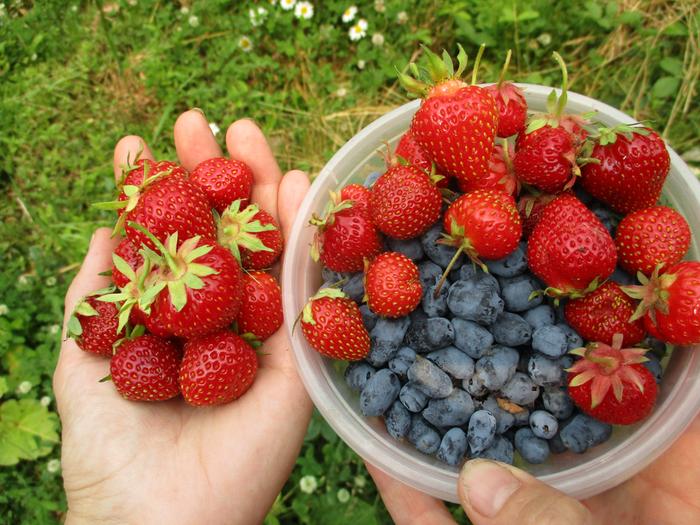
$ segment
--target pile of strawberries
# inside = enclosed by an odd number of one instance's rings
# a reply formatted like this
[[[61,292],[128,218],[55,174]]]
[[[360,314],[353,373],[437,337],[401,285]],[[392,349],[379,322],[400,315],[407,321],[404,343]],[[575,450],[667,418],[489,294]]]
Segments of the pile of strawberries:
[[[113,232],[125,234],[113,253],[112,286],[84,298],[78,305],[69,322],[69,334],[83,351],[110,358],[111,380],[121,395],[128,400],[155,401],[171,399],[181,394],[187,403],[197,406],[227,403],[243,395],[252,385],[258,369],[258,358],[255,348],[278,329],[282,322],[281,293],[277,280],[266,271],[279,259],[283,246],[282,235],[273,217],[250,201],[254,174],[244,162],[222,158],[211,158],[201,163],[190,173],[174,162],[140,159],[124,169],[117,200],[98,207],[117,210],[118,219]]]
[[[568,72],[559,54],[554,55],[564,74],[561,94],[551,91],[546,114],[530,114],[521,89],[501,76],[497,83],[483,87],[475,84],[481,49],[469,83],[462,79],[468,60],[461,46],[456,66],[446,53],[441,57],[425,49],[427,70],[410,64],[411,75],[399,73],[401,84],[423,100],[386,170],[369,189],[352,183],[333,196],[324,217],[311,219],[318,229],[312,255],[334,272],[364,272],[365,301],[372,313],[389,318],[405,317],[418,306],[424,293],[416,264],[403,254],[384,251],[383,238],[412,239],[425,233],[436,221],[442,220],[443,236],[437,242],[457,248],[434,294],[462,254],[487,271],[483,261],[505,258],[526,239],[528,267],[546,285],[539,293],[565,302],[565,319],[589,344],[574,353],[580,358],[569,370],[569,393],[581,410],[609,423],[630,424],[650,413],[657,392],[652,374],[642,365],[645,350],[632,348],[648,334],[673,345],[700,344],[700,261],[682,261],[690,245],[690,229],[684,218],[673,208],[657,205],[671,163],[664,141],[648,127],[620,125],[609,129],[596,124],[593,115],[566,114]],[[326,357],[348,360],[364,359],[371,349],[359,306],[337,289],[325,288],[308,302],[300,324],[311,346]],[[595,214],[573,192],[576,184],[622,217],[614,238]],[[640,284],[623,287],[609,279],[618,265],[637,278]]]

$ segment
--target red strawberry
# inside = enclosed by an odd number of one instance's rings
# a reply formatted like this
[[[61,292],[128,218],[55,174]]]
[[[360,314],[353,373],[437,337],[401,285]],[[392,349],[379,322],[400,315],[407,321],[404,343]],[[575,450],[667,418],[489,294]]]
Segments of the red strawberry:
[[[370,210],[372,221],[377,228],[386,235],[399,239],[411,239],[424,233],[439,219],[442,203],[442,198],[440,192],[427,174],[414,166],[395,163],[390,163],[386,172],[379,177],[372,187],[370,201]]]
[[[394,318],[405,316],[415,309],[421,301],[423,291],[418,269],[415,263],[403,254],[395,252],[386,252],[381,254],[368,264],[365,277],[365,289],[367,304],[371,311],[381,316]]]
[[[521,89],[511,82],[504,81],[505,74],[508,68],[511,55],[510,49],[506,55],[506,59],[498,83],[492,85],[486,86],[486,90],[490,92],[496,103],[499,113],[497,133],[498,137],[505,138],[519,133],[524,130],[527,114],[527,103]]]
[[[188,338],[206,335],[230,325],[238,315],[243,287],[242,271],[234,256],[225,248],[216,244],[204,241],[197,237],[187,240],[176,250],[178,242],[175,235],[168,238],[167,248],[162,245],[158,271],[138,304],[146,313],[150,313],[147,329],[156,326],[171,335]]]
[[[309,299],[302,312],[300,322],[303,334],[313,349],[327,357],[334,359],[353,361],[365,358],[370,350],[370,340],[368,332],[364,326],[361,313],[357,304],[346,296],[342,291],[332,288],[326,288],[321,290],[313,297]]]
[[[648,330],[657,338],[675,345],[690,345],[700,343],[700,261],[685,261],[663,269],[661,275],[659,268],[655,269],[650,278],[639,275],[641,286],[627,286],[622,289],[632,297],[642,301],[632,320],[645,316],[645,325],[654,327]]]
[[[177,346],[170,342],[150,334],[146,334],[123,342],[118,348],[110,363],[110,371],[111,379],[120,395],[128,400],[147,401],[160,401],[170,399],[179,394],[178,381],[178,375],[181,353]]]
[[[238,329],[241,334],[252,333],[258,340],[263,341],[276,332],[283,322],[283,317],[280,286],[274,277],[266,273],[258,271],[252,271],[248,273],[244,273],[243,278],[244,286],[241,305],[237,320]]]
[[[370,210],[370,202],[371,194],[370,190],[359,184],[350,184],[343,188],[340,193],[340,201],[352,201],[354,212],[363,213],[369,216]]]
[[[612,274],[616,265],[616,252],[614,243],[608,231],[596,216],[580,201],[574,195],[566,193],[559,196],[546,206],[538,223],[529,238],[527,255],[529,267],[548,287],[546,291],[549,295],[579,297],[590,291]]]
[[[229,248],[234,255],[246,269],[262,270],[271,267],[281,254],[283,247],[283,238],[276,221],[268,212],[259,208],[257,204],[251,204],[241,211],[242,201],[238,200],[226,209],[221,216],[218,226],[218,237],[221,244]]]
[[[551,194],[524,194],[519,198],[517,205],[521,218],[524,237],[529,237],[540,219],[543,211],[547,204],[553,200],[556,196]]]
[[[190,180],[201,188],[207,196],[212,207],[222,214],[234,201],[242,199],[242,207],[248,206],[253,183],[253,173],[250,167],[242,161],[220,157],[216,157],[203,161],[196,166],[190,175]]]
[[[404,159],[407,163],[428,173],[432,172],[432,159],[426,150],[418,143],[410,129],[402,136],[395,150],[395,155]]]
[[[224,404],[239,398],[250,388],[254,381],[258,368],[258,360],[256,352],[244,339],[231,331],[220,331],[208,335],[188,340],[184,347],[184,354],[179,373],[179,384],[183,397],[188,404],[196,406],[207,406]]]
[[[570,300],[565,306],[564,311],[567,322],[575,330],[587,341],[597,341],[607,344],[612,344],[614,334],[622,334],[624,344],[630,346],[640,342],[645,336],[642,320],[628,321],[635,311],[635,302],[623,292],[619,284],[612,281],[607,281],[595,290],[584,297]]]
[[[470,181],[467,186],[469,192],[479,189],[489,189],[498,190],[514,196],[519,192],[519,182],[514,172],[511,160],[513,157],[513,150],[511,146],[507,154],[502,145],[495,145],[489,163],[489,170],[485,177],[475,180]]]
[[[575,176],[579,171],[576,161],[576,149],[569,133],[562,127],[545,126],[526,134],[519,135],[516,145],[516,150],[513,162],[515,172],[519,180],[548,193],[557,193],[573,185],[575,181]]]
[[[92,295],[84,298],[79,302],[68,322],[68,336],[74,339],[79,348],[87,352],[108,357],[112,356],[114,343],[123,338],[125,334],[123,329],[119,328],[118,309],[114,303],[101,301],[98,296]]]
[[[362,271],[365,258],[371,259],[382,251],[381,239],[375,227],[361,205],[356,208],[353,200],[340,200],[339,196],[332,194],[323,218],[314,215],[309,223],[318,227],[311,250],[311,256],[316,262],[320,259],[323,265],[333,271],[340,272],[355,272]]]
[[[184,168],[170,161],[153,161],[149,159],[138,159],[134,165],[129,165],[122,168],[122,175],[121,180],[116,184],[119,191],[118,201],[124,201],[117,210],[120,217],[126,207],[133,207],[140,197],[140,195],[150,183],[167,176],[176,175],[185,178],[189,175]],[[122,225],[118,225],[120,230]],[[134,186],[129,188],[126,186]]]
[[[687,252],[690,245],[691,235],[689,225],[682,215],[673,209],[665,206],[655,206],[636,211],[623,218],[617,227],[615,241],[618,252],[619,262],[622,267],[633,275],[639,272],[650,276],[658,264],[663,263],[666,268],[681,261]]]
[[[622,125],[612,129],[602,129],[599,141],[593,148],[591,157],[599,160],[599,163],[588,163],[582,169],[581,179],[584,189],[619,213],[625,214],[655,205],[659,197],[670,168],[670,158],[664,142],[657,134],[647,128],[636,128]]]
[[[408,91],[423,97],[423,102],[413,118],[410,131],[417,141],[437,164],[439,173],[456,177],[463,192],[470,181],[477,180],[486,175],[498,124],[498,110],[495,100],[487,90],[476,85],[468,85],[460,79],[467,62],[466,54],[460,45],[458,57],[458,68],[455,72],[453,63],[446,53],[444,60],[423,46],[428,62],[428,71],[433,84],[426,83],[404,74],[399,74],[399,79]],[[479,51],[472,77],[472,84],[474,84],[479,61],[483,50],[483,45]],[[414,67],[411,71],[418,77],[418,70]]]
[[[128,239],[124,238],[119,244],[114,251],[114,254],[123,259],[134,272],[143,264],[143,258],[136,246],[131,243]],[[118,270],[116,266],[113,266],[112,271],[112,279],[115,285],[119,288],[123,288],[128,284],[130,280],[128,277]]]
[[[613,339],[612,346],[602,343],[590,343],[587,348],[581,348],[571,352],[582,357],[568,371],[569,394],[577,406],[584,412],[597,419],[610,424],[623,425],[633,424],[647,417],[653,408],[657,395],[657,386],[653,375],[642,363],[647,360],[644,356],[646,349],[636,348],[622,348],[622,336],[618,333]]]

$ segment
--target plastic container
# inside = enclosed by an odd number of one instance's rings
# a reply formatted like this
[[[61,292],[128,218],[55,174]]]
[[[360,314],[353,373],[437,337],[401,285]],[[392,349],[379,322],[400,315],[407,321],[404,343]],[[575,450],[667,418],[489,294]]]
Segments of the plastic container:
[[[351,182],[361,182],[369,172],[382,169],[377,151],[385,140],[394,143],[409,126],[412,116],[419,106],[418,100],[399,107],[370,124],[345,144],[331,159],[314,182],[302,205],[288,240],[282,278],[284,314],[300,376],[317,408],[340,437],[363,458],[398,480],[441,499],[456,502],[458,470],[447,466],[388,435],[380,418],[366,418],[359,411],[358,395],[349,390],[342,375],[344,364],[323,358],[308,345],[300,329],[292,332],[293,322],[309,297],[314,294],[320,284],[320,266],[309,257],[309,248],[315,230],[307,223],[313,213],[321,213],[328,199],[328,192]],[[543,481],[575,498],[585,498],[609,489],[634,475],[665,451],[684,430],[700,409],[700,348],[676,348],[668,364],[655,410],[647,420],[630,427],[617,427],[609,441],[581,455],[571,453],[555,454],[544,465],[531,465],[528,470]],[[679,156],[670,149],[671,170],[663,192],[668,201],[686,217],[694,233],[688,259],[700,259],[700,184]],[[599,101],[569,92],[567,110],[574,113],[596,110],[598,119],[608,125],[635,122],[631,117]],[[551,87],[523,84],[529,108],[542,112]]]

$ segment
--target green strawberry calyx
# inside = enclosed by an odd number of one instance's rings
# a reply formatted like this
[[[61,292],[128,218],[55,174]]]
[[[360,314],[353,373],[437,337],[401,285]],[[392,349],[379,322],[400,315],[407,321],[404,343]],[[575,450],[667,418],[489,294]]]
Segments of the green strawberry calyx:
[[[668,303],[670,296],[669,288],[675,281],[678,275],[672,274],[660,273],[665,263],[659,263],[650,277],[645,276],[642,272],[638,272],[637,278],[641,284],[637,285],[621,286],[622,291],[632,298],[640,301],[637,308],[632,316],[630,317],[629,322],[633,322],[648,314],[655,326],[656,324],[656,311],[660,312],[665,315],[669,314]]]
[[[488,268],[480,259],[478,254],[471,241],[466,234],[464,226],[459,224],[453,217],[450,228],[450,233],[443,233],[442,238],[436,241],[438,243],[456,247],[457,249],[437,284],[434,291],[434,297],[437,298],[445,280],[462,253],[466,254],[474,264],[478,265],[485,273],[489,273]]]
[[[335,221],[335,215],[342,211],[350,209],[354,206],[354,201],[350,199],[341,200],[339,193],[330,191],[330,199],[327,204],[322,217],[314,213],[309,221],[310,225],[317,227],[317,232],[312,242],[310,255],[315,262],[319,261],[321,249],[321,241],[320,234],[324,232],[327,228],[333,225]]]
[[[260,211],[258,204],[250,204],[242,210],[240,208],[243,201],[240,199],[233,202],[222,214],[217,221],[218,237],[219,243],[228,248],[240,263],[241,259],[240,249],[244,248],[251,252],[274,251],[264,244],[256,234],[267,231],[272,231],[277,229],[274,224],[263,224],[254,218]]]
[[[302,322],[307,324],[314,325],[317,323],[313,315],[312,306],[313,302],[321,298],[342,299],[346,299],[347,295],[342,290],[335,288],[324,288],[311,297],[302,310],[300,317]]]
[[[93,317],[99,315],[99,312],[86,300],[90,297],[94,297],[99,300],[106,294],[112,293],[116,288],[113,286],[110,286],[91,292],[81,299],[77,304],[68,320],[67,327],[67,336],[74,339],[78,339],[82,334],[82,326],[78,317]]]
[[[422,44],[421,47],[428,63],[427,67],[419,68],[415,63],[411,63],[407,66],[411,74],[405,74],[395,67],[399,81],[408,93],[425,98],[436,95],[449,94],[469,85],[461,79],[468,65],[468,57],[462,46],[458,43],[457,65],[456,69],[452,58],[445,49],[440,57]],[[481,45],[476,63],[472,73],[472,84],[475,83],[479,62],[485,46]]]
[[[633,134],[638,134],[643,136],[647,136],[651,133],[650,129],[643,127],[643,123],[635,123],[631,124],[621,124],[611,127],[599,127],[597,130],[597,135],[598,143],[602,146],[616,143],[618,135],[622,135],[629,140],[633,140]]]

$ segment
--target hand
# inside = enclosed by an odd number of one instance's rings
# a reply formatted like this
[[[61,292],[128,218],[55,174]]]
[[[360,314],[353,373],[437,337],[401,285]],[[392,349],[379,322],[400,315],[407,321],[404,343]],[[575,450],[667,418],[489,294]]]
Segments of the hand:
[[[54,378],[54,390],[63,427],[62,466],[68,505],[67,523],[98,523],[237,524],[261,522],[292,470],[310,418],[312,406],[295,369],[284,327],[265,342],[255,383],[243,397],[227,405],[209,408],[192,408],[180,398],[160,403],[130,402],[122,399],[112,385],[97,382],[109,373],[109,360],[81,351],[72,340],[67,340],[63,343]],[[240,120],[231,125],[225,138],[230,156],[250,164],[256,178],[251,199],[278,219],[286,237],[309,184],[307,176],[298,170],[282,175],[262,132],[249,120]],[[111,267],[111,253],[116,244],[107,228],[95,231],[87,256],[66,297],[66,321],[80,297],[108,285],[108,279],[97,274]],[[203,115],[195,110],[181,114],[174,128],[175,143],[180,163],[189,171],[204,159],[222,155]],[[121,174],[120,166],[133,159],[143,141],[137,136],[124,137],[116,146],[114,156],[115,177]],[[146,146],[141,156],[153,158]]]
[[[497,462],[478,459],[466,462],[460,474],[458,491],[463,508],[474,525],[589,525],[598,524],[633,525],[688,525],[700,523],[700,417],[698,417],[668,451],[634,477],[618,486],[594,497],[580,502],[552,488],[517,468]],[[376,484],[388,509],[397,525],[418,524],[445,525],[454,523],[444,504],[440,501],[406,486],[368,464],[368,469]]]

